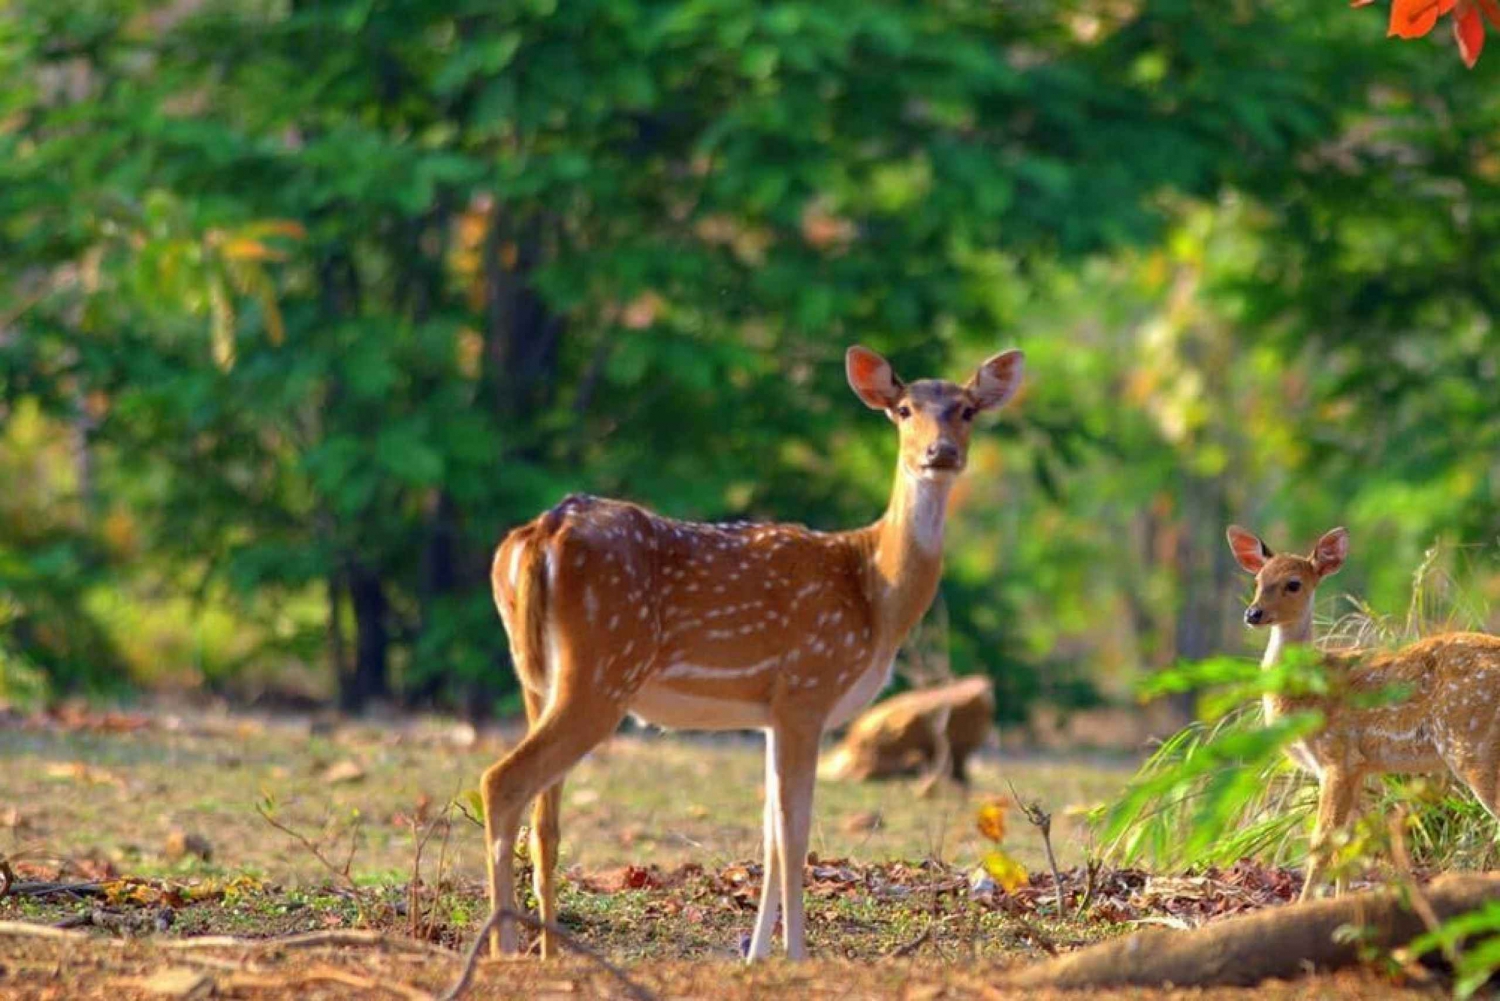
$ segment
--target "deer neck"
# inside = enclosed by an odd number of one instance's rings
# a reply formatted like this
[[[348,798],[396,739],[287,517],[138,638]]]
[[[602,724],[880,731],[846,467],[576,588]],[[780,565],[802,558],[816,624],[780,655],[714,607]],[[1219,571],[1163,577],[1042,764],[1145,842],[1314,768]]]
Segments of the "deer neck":
[[[1269,668],[1279,663],[1287,647],[1306,645],[1312,641],[1312,610],[1310,604],[1301,617],[1292,623],[1273,625],[1270,630],[1270,639],[1261,663],[1264,668]]]
[[[896,647],[931,605],[941,573],[943,537],[952,478],[929,479],[909,474],[899,462],[888,510],[869,530],[873,546],[870,558],[870,596],[883,643]]]

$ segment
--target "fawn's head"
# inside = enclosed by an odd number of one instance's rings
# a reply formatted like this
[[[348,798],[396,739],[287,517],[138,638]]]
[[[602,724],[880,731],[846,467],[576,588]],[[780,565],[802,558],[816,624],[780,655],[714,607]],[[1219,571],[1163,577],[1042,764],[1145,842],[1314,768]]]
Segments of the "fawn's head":
[[[906,384],[897,378],[888,362],[877,353],[856,345],[846,352],[846,375],[853,390],[868,407],[884,411],[899,429],[901,467],[910,475],[927,480],[954,476],[965,467],[973,419],[981,412],[1001,406],[1012,397],[1021,384],[1024,362],[1022,351],[1012,349],[993,356],[980,365],[972,377],[963,386],[943,380],[921,380]]]
[[[1229,545],[1239,565],[1256,576],[1256,593],[1244,616],[1247,626],[1269,626],[1297,622],[1307,614],[1316,588],[1323,579],[1337,572],[1346,558],[1348,546],[1348,532],[1341,527],[1330,530],[1320,538],[1309,556],[1277,555],[1257,536],[1233,524],[1227,531]]]

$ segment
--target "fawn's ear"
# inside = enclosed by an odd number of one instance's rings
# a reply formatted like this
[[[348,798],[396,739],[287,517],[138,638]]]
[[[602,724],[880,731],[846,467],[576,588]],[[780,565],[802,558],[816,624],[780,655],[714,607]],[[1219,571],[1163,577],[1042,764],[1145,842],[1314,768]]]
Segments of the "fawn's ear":
[[[980,365],[964,388],[981,410],[999,407],[1012,397],[1021,385],[1024,367],[1024,355],[1019,349],[1011,349],[991,357]]]
[[[1320,576],[1325,577],[1336,573],[1344,563],[1348,550],[1348,533],[1342,526],[1326,532],[1316,543],[1311,559]]]
[[[1226,533],[1229,544],[1237,562],[1246,571],[1252,574],[1258,574],[1265,564],[1274,554],[1262,540],[1252,533],[1236,525],[1230,525]]]
[[[846,351],[846,375],[850,385],[861,400],[872,409],[888,410],[896,405],[902,393],[902,384],[887,361],[878,354],[857,344]]]

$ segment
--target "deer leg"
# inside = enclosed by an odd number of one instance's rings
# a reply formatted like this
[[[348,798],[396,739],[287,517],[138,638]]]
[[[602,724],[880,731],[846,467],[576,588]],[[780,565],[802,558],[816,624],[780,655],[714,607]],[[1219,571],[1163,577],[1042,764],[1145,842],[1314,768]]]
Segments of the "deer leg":
[[[542,792],[534,801],[530,845],[530,851],[533,868],[533,888],[537,903],[539,916],[544,925],[539,934],[541,958],[546,959],[556,955],[557,949],[553,933],[547,928],[557,922],[556,887],[555,874],[560,836],[560,808],[562,783],[560,779]],[[528,720],[533,726],[544,710],[544,696],[529,687],[523,690]]]
[[[485,816],[490,903],[494,909],[514,910],[513,850],[522,812],[534,797],[561,781],[574,764],[612,733],[624,713],[620,706],[595,700],[569,700],[561,698],[549,705],[526,737],[507,756],[486,771],[480,784]],[[514,921],[501,919],[491,939],[492,956],[516,952],[517,938]],[[536,859],[537,868],[542,868],[542,859]]]
[[[1348,819],[1360,786],[1360,774],[1330,767],[1325,769],[1320,779],[1320,792],[1317,816],[1311,841],[1306,876],[1299,900],[1306,900],[1310,898],[1328,864],[1329,841],[1333,832],[1342,828]]]
[[[537,797],[533,810],[533,823],[530,842],[533,867],[533,888],[538,904],[539,916],[544,925],[540,933],[540,954],[543,959],[551,958],[557,954],[557,944],[549,927],[557,923],[557,893],[555,876],[560,836],[560,805],[563,782],[559,779]]]
[[[775,738],[775,760],[777,795],[776,831],[779,851],[784,942],[788,959],[801,959],[806,957],[804,920],[803,877],[810,832],[818,743],[822,725],[809,726],[779,726]]]
[[[763,814],[763,875],[761,897],[754,931],[746,958],[750,962],[767,958],[770,954],[774,929],[781,907],[781,885],[779,859],[779,846],[776,823],[778,796],[777,772],[775,760],[777,739],[774,730],[767,729],[766,734],[766,757],[765,800]]]

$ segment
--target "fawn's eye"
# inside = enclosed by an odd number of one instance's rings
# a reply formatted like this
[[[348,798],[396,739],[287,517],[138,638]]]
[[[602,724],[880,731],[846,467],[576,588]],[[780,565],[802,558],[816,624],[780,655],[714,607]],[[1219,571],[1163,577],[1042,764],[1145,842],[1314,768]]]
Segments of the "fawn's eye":
[[[896,410],[898,416],[903,419],[911,417],[911,410],[909,406],[903,404],[897,407]]]
[[[1301,581],[1293,579],[1287,582],[1284,589],[1289,593],[1295,593],[1301,590]]]
[[[961,411],[961,416],[964,421],[971,421],[975,416],[977,412],[974,407],[966,407]]]

